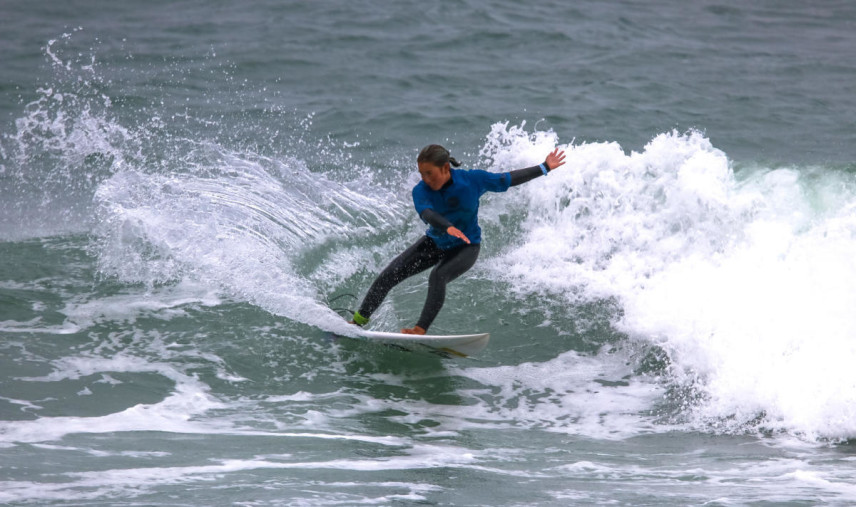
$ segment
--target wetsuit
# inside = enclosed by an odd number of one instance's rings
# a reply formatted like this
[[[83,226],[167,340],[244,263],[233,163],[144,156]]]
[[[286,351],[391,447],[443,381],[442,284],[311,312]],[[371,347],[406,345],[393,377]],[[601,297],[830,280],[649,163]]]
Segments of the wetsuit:
[[[417,213],[430,227],[423,236],[390,263],[372,284],[355,317],[366,322],[393,287],[405,279],[436,265],[429,276],[428,294],[419,320],[416,325],[427,330],[444,304],[446,284],[471,268],[478,258],[481,238],[481,229],[478,224],[479,199],[486,191],[503,192],[510,187],[529,181],[548,172],[546,164],[504,173],[492,173],[485,171],[451,169],[451,178],[440,190],[434,191],[422,181],[414,187],[412,194]],[[449,226],[454,226],[463,232],[472,243],[467,243],[446,233]]]

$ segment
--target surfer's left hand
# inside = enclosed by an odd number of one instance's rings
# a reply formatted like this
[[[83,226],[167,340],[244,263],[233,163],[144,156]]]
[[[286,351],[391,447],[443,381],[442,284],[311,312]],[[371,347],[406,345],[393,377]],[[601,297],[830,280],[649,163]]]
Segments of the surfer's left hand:
[[[447,234],[462,240],[467,244],[472,244],[468,238],[464,233],[454,226],[447,227]]]
[[[564,151],[559,149],[560,148],[555,148],[546,158],[544,163],[551,171],[565,164],[565,155]]]

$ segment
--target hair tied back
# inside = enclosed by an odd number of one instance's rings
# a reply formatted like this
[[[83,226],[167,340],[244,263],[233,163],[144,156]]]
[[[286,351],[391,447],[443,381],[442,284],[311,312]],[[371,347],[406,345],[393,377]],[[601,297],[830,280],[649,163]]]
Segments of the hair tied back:
[[[432,144],[423,148],[420,152],[417,158],[417,163],[427,162],[439,167],[441,167],[448,163],[455,167],[459,167],[461,164],[458,160],[450,156],[450,152],[442,146],[437,144]]]

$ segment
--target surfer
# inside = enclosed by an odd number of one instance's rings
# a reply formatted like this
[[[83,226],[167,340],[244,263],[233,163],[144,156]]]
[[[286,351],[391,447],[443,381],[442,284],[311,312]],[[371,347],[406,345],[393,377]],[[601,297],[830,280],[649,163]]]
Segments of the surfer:
[[[488,191],[500,192],[548,173],[564,164],[565,152],[555,148],[540,165],[503,173],[493,173],[481,170],[459,170],[460,163],[443,146],[432,144],[422,149],[417,158],[417,165],[422,181],[413,188],[412,196],[416,210],[422,220],[430,226],[425,234],[390,263],[374,281],[351,322],[360,326],[365,325],[391,289],[404,280],[429,268],[434,267],[429,276],[428,294],[420,317],[414,327],[400,330],[406,334],[424,335],[444,304],[447,284],[470,269],[476,261],[480,252],[481,230],[478,224],[479,197]]]

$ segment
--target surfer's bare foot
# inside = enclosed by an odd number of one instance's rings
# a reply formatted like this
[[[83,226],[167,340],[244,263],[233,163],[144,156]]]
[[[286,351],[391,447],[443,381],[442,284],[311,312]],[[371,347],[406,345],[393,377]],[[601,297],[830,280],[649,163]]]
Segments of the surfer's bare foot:
[[[415,326],[412,328],[406,328],[401,330],[401,333],[404,334],[421,335],[425,335],[427,331],[419,326]]]

